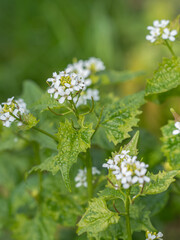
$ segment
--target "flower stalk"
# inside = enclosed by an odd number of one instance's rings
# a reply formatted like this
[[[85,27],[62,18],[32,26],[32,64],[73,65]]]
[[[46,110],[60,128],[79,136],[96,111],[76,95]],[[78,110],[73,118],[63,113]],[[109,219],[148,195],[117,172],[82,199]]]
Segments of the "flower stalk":
[[[130,221],[130,215],[129,211],[130,205],[130,198],[129,200],[130,196],[130,187],[127,191],[126,198],[125,206],[126,212],[126,224],[127,236],[127,240],[132,240],[131,228]]]

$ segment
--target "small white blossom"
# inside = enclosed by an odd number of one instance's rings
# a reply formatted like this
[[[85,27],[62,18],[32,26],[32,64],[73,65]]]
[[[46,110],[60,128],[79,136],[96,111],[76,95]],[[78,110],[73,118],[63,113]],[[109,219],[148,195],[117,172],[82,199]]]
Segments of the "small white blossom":
[[[146,174],[148,165],[143,162],[138,161],[136,156],[131,156],[127,153],[129,153],[129,151],[124,150],[119,154],[115,155],[113,159],[109,159],[106,164],[105,162],[103,165],[103,167],[104,167],[112,171],[112,172],[116,177],[117,180],[120,181],[124,189],[128,189],[131,185],[138,183],[139,183],[139,186],[142,186],[145,182],[149,182],[150,180],[150,178],[144,175]]]
[[[7,99],[7,102],[3,102],[0,106],[0,119],[3,123],[3,126],[8,127],[10,127],[12,123],[13,122],[18,119],[20,119],[20,118],[23,114],[27,114],[29,112],[26,107],[26,104],[23,99],[21,99],[15,100],[14,97]],[[18,121],[17,125],[19,126],[22,125],[22,122]]]
[[[105,68],[104,64],[100,59],[93,57],[89,58],[88,60],[84,61],[84,65],[86,69],[90,70],[92,73],[104,70]]]
[[[154,231],[154,233],[147,231],[146,234],[146,240],[164,240],[162,239],[163,235],[161,232],[155,233]]]
[[[100,99],[99,95],[99,91],[96,89],[89,89],[91,88],[88,89],[84,92],[83,93],[79,98],[79,100],[77,96],[74,98],[74,102],[75,102],[77,107],[81,105],[86,105],[88,100],[92,100],[92,97],[94,101],[98,101]],[[77,101],[78,99],[78,103]]]
[[[78,170],[78,173],[76,177],[75,178],[76,185],[75,185],[77,188],[82,186],[87,187],[87,170],[85,167],[83,170],[81,169]],[[100,173],[100,172],[96,167],[92,167],[92,175],[99,175]]]
[[[175,30],[170,31],[168,28],[165,28],[163,31],[162,38],[165,39],[169,39],[171,41],[175,41],[175,36],[177,35],[177,31]]]
[[[48,90],[48,92],[51,96],[58,100],[61,105],[66,99],[68,100],[72,100],[73,96],[76,92],[81,91],[85,88],[84,79],[82,76],[75,73],[67,73],[63,71],[61,72],[58,73],[60,74],[54,73],[53,74],[53,78],[51,78],[47,79],[47,82],[51,84]]]
[[[175,125],[175,126],[177,129],[173,131],[172,135],[173,134],[174,135],[180,134],[180,122],[176,122]]]
[[[79,61],[72,64],[69,64],[65,70],[66,73],[75,73],[80,75],[84,77],[85,78],[87,78],[90,74],[90,70],[84,67],[84,62],[83,60],[79,60]]]
[[[170,21],[168,20],[164,20],[158,21],[160,20],[156,20],[153,22],[153,26],[148,26],[147,28],[150,32],[149,31],[149,35],[146,36],[146,40],[150,41],[152,43],[161,38],[165,40],[175,41],[175,36],[177,35],[177,31],[175,30],[171,30],[167,27]]]

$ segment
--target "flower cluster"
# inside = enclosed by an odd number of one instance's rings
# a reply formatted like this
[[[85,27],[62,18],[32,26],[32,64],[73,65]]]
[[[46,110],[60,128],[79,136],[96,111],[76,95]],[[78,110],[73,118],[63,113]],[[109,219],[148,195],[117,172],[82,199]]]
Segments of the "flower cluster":
[[[131,185],[138,183],[139,183],[141,187],[145,182],[149,182],[150,180],[150,178],[144,175],[146,174],[148,165],[143,162],[138,161],[136,156],[130,157],[132,156],[128,155],[129,151],[123,150],[120,154],[114,155],[116,156],[112,159],[110,159],[106,162],[108,163],[103,164],[103,168],[104,167],[113,171],[112,172],[115,176],[118,181],[119,179],[124,189],[128,189]]]
[[[147,28],[150,32],[150,34],[146,36],[146,39],[152,43],[161,38],[165,40],[175,41],[175,36],[177,35],[177,31],[175,30],[171,30],[166,26],[168,26],[170,21],[168,20],[164,20],[158,21],[160,20],[156,20],[153,22],[153,26],[148,26]]]
[[[75,178],[76,186],[77,188],[82,186],[87,187],[87,170],[85,167],[83,170],[81,169],[78,170],[78,174],[77,175]],[[100,172],[96,167],[92,167],[92,175],[99,175],[100,173]]]
[[[62,104],[66,99],[69,100],[73,100],[77,105],[78,106],[83,104],[87,104],[87,100],[91,100],[92,96],[95,102],[99,100],[99,90],[95,89],[88,88],[92,83],[90,76],[95,73],[99,71],[101,71],[105,69],[104,63],[99,59],[92,57],[89,59],[84,61],[80,60],[72,64],[69,64],[64,71],[59,72],[59,74],[55,73],[53,73],[53,77],[47,79],[47,82],[49,86],[48,93],[57,100]],[[82,95],[78,96],[79,95],[82,91]]]
[[[146,234],[146,240],[164,240],[162,239],[163,235],[161,232],[155,233],[154,231],[154,233],[147,231]]]
[[[175,125],[175,126],[177,129],[173,131],[172,135],[173,134],[174,135],[180,134],[180,122],[176,122]]]
[[[14,97],[7,99],[7,102],[2,103],[0,106],[0,119],[3,123],[3,126],[8,127],[10,127],[12,123],[13,122],[18,119],[22,119],[21,118],[23,114],[27,114],[29,112],[26,108],[26,104],[23,99],[21,99],[15,100]],[[20,121],[19,120],[17,125],[20,126],[22,125],[22,122]]]
[[[90,89],[86,89],[88,90],[83,93],[85,94],[82,94],[79,98],[78,100],[78,97],[75,97],[74,100],[75,104],[77,101],[77,107],[81,105],[86,105],[88,100],[91,100],[93,98],[94,101],[98,101],[100,99],[99,95],[99,91],[97,89],[93,89],[89,88]]]
[[[72,100],[73,96],[76,92],[81,91],[85,88],[84,79],[81,75],[74,73],[67,73],[63,71],[62,71],[58,73],[60,74],[54,73],[53,74],[53,78],[48,78],[47,81],[49,85],[48,93],[56,99],[62,104],[66,99],[68,100]]]

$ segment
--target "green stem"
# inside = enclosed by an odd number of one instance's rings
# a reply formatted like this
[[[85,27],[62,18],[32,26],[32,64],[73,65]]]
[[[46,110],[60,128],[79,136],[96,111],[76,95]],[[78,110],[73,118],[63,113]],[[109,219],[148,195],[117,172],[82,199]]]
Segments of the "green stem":
[[[40,147],[38,143],[37,142],[33,142],[34,155],[36,164],[38,165],[41,164],[40,155]],[[42,184],[43,180],[42,172],[40,171],[38,171],[39,181],[39,189],[38,200],[39,204],[40,204],[42,200],[42,196],[43,186]]]
[[[34,126],[34,127],[31,128],[42,133],[48,136],[53,139],[58,143],[58,139],[53,135],[49,133],[46,131]],[[9,114],[12,116],[17,120],[21,122],[26,125],[28,125],[26,122],[21,119],[17,117],[12,113]]]
[[[173,50],[168,41],[169,40],[165,40],[165,43],[168,48],[173,56],[176,57],[176,56]]]
[[[79,121],[79,113],[73,100],[70,100],[70,102],[72,106],[73,111]]]
[[[127,233],[128,237],[127,240],[132,240],[131,228],[130,223],[130,216],[129,212],[130,202],[129,198],[130,196],[130,187],[127,191],[126,198],[125,206],[126,210],[126,215],[127,213],[126,218],[126,225]]]
[[[98,120],[98,121],[95,128],[94,132],[91,137],[91,139],[92,139],[98,129],[101,122],[102,115],[104,108],[105,107],[102,107]]]
[[[87,154],[86,161],[87,175],[88,191],[88,196],[89,200],[92,198],[93,194],[93,187],[92,180],[93,182],[92,173],[92,162],[90,154],[90,152],[88,149]]]
[[[58,142],[58,139],[53,135],[44,130],[34,126],[32,129],[33,129],[44,134],[45,135],[46,135],[53,139],[57,142]]]

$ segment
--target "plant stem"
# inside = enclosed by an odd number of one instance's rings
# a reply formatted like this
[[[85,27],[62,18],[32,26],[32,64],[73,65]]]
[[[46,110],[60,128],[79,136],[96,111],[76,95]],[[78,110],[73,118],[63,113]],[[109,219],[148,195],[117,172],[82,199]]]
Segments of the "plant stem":
[[[88,191],[88,196],[89,200],[92,198],[93,194],[93,188],[92,179],[93,181],[92,176],[92,162],[90,154],[90,151],[89,150],[87,151],[86,160],[87,175]]]
[[[58,143],[58,139],[53,135],[44,130],[39,128],[35,126],[31,128],[42,133],[48,136],[53,139]],[[23,124],[28,125],[26,122],[19,118],[14,115],[15,114],[10,113],[11,117],[12,116],[17,120],[22,122]]]
[[[92,139],[98,129],[101,122],[102,115],[104,108],[105,107],[102,107],[98,120],[98,121],[95,128],[94,132],[91,137],[91,139]]]
[[[34,155],[36,164],[39,165],[41,163],[40,156],[40,147],[38,143],[37,142],[33,142]],[[42,198],[43,185],[42,184],[43,179],[42,172],[40,171],[38,172],[39,180],[39,188],[38,201],[40,205]]]
[[[73,111],[75,114],[78,120],[79,120],[79,113],[73,100],[70,100],[70,102],[72,106]]]
[[[176,57],[176,56],[173,50],[168,41],[169,40],[165,40],[166,45],[170,51],[173,56]]]
[[[57,142],[58,142],[58,139],[53,135],[44,130],[34,126],[35,127],[31,128],[42,133],[45,135],[46,135],[53,139]]]
[[[130,195],[130,187],[127,191],[126,198],[125,206],[126,210],[126,215],[127,213],[126,218],[126,225],[127,233],[128,237],[127,240],[132,240],[131,228],[130,223],[130,216],[129,211],[130,203],[129,199]]]

